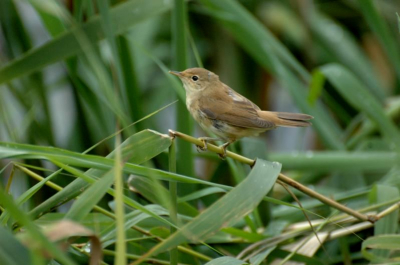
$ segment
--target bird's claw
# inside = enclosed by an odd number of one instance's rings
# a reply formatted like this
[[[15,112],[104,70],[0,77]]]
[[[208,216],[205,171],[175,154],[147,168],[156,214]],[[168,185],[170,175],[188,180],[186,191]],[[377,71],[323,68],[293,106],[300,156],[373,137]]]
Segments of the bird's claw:
[[[227,155],[226,150],[227,149],[223,148],[223,154],[218,153],[218,156],[221,158],[219,159],[225,160]]]
[[[221,148],[223,152],[222,154],[218,153],[218,155],[222,160],[226,160],[225,159],[227,155],[227,149],[226,151],[227,147],[232,143],[230,142],[228,142],[224,144],[219,147]]]
[[[197,152],[200,152],[198,153],[202,152],[207,151],[207,146],[206,145],[202,147],[203,146],[196,145]]]
[[[203,144],[203,146],[196,145],[197,151],[199,152],[208,150],[207,145],[208,141],[216,141],[221,139],[215,138],[205,137],[201,137],[197,139],[200,140]],[[224,161],[227,155],[227,148],[233,141],[229,141],[224,144],[220,146],[222,153],[218,153],[218,156]]]
[[[197,150],[198,152],[207,151],[208,147],[207,149],[207,141],[205,139],[201,138],[198,139],[203,143],[203,146],[196,145]]]

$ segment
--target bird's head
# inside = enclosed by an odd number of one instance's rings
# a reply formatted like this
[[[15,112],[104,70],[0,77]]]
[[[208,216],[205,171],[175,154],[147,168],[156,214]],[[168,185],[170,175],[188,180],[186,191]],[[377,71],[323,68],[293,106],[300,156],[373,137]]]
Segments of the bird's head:
[[[169,71],[169,73],[178,76],[181,80],[187,93],[194,93],[206,90],[216,86],[219,82],[219,76],[206,69],[202,68],[190,68],[181,72],[173,71]]]

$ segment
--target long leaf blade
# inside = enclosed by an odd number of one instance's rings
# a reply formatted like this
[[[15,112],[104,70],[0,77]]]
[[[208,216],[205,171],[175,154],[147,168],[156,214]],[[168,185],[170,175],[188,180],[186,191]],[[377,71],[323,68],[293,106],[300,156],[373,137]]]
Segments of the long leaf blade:
[[[344,67],[338,64],[329,64],[321,67],[321,70],[342,96],[355,108],[366,113],[370,119],[376,123],[381,132],[394,146],[400,152],[400,133],[393,122],[385,114],[383,107],[361,82],[349,71]]]
[[[82,48],[76,38],[74,31],[77,29],[73,29],[58,36],[42,46],[31,50],[19,58],[11,62],[0,70],[0,84],[7,82],[13,79],[43,68],[48,65],[64,59],[81,52]],[[125,31],[130,27],[152,16],[158,15],[168,10],[171,6],[169,1],[155,0],[134,0],[121,3],[110,10],[110,14],[112,26],[115,30],[114,33],[119,34]],[[92,43],[104,39],[104,33],[100,18],[96,16],[83,25],[81,29]]]
[[[146,256],[162,252],[168,249],[187,241],[194,242],[201,242],[220,229],[225,226],[234,224],[255,209],[265,195],[267,194],[274,184],[281,170],[281,164],[274,162],[270,162],[259,159],[246,179],[198,216],[179,230],[174,234],[147,253]]]

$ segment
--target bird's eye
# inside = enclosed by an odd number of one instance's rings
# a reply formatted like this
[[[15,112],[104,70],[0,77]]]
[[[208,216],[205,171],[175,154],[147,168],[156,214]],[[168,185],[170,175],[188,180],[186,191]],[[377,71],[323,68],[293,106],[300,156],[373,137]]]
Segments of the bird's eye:
[[[199,77],[195,75],[193,77],[192,75],[192,80],[196,82],[197,80],[198,82]]]

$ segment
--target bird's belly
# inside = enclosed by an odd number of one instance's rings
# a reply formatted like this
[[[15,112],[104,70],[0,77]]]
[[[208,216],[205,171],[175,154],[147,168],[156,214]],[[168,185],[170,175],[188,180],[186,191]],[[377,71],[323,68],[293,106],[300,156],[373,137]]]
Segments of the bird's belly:
[[[260,133],[264,131],[264,130],[255,129],[251,128],[247,128],[239,127],[231,125],[219,120],[211,120],[211,125],[208,129],[210,130],[216,135],[220,138],[227,141],[230,140],[236,140],[245,137],[252,136],[256,136]]]
[[[239,127],[231,125],[223,121],[215,119],[209,119],[204,113],[199,110],[195,110],[194,108],[191,108],[191,104],[186,104],[189,110],[193,117],[200,126],[205,130],[209,130],[224,141],[236,140],[245,137],[252,136],[256,136],[260,133],[266,131],[262,129],[247,128]]]

